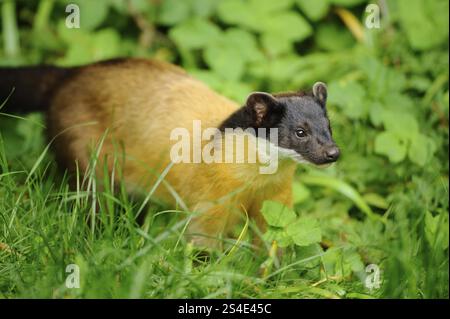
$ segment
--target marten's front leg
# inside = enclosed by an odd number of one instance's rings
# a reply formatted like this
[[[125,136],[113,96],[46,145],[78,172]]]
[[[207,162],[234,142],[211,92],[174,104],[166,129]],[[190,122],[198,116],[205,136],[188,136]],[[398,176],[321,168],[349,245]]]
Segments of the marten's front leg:
[[[225,203],[220,203],[204,202],[197,205],[194,210],[194,215],[187,228],[186,234],[189,240],[193,242],[195,246],[202,248],[210,248],[223,249],[224,240],[234,225],[239,224],[242,220],[242,210],[237,207],[236,203],[227,200]]]

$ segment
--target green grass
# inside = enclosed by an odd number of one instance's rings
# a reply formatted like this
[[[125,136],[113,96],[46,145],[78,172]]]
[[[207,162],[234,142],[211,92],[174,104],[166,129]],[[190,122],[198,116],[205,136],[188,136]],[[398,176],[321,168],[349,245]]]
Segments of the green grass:
[[[42,127],[35,124],[42,118],[32,115],[24,119],[3,119],[4,128],[10,128],[9,133],[0,135],[0,290],[1,297],[38,298],[365,298],[388,297],[427,298],[448,297],[448,234],[444,228],[448,223],[444,197],[448,192],[445,184],[435,185],[442,190],[435,199],[441,213],[435,217],[437,223],[431,223],[420,209],[421,198],[415,194],[402,194],[381,218],[372,218],[357,207],[365,201],[347,185],[343,186],[330,177],[321,178],[317,174],[305,181],[311,192],[320,192],[325,199],[318,203],[316,208],[308,209],[308,202],[296,204],[297,211],[305,212],[321,221],[324,249],[318,245],[285,248],[281,261],[270,255],[270,242],[266,252],[256,252],[245,240],[237,244],[233,250],[212,252],[209,260],[204,260],[190,244],[184,241],[183,231],[190,213],[158,205],[151,200],[143,207],[147,217],[140,226],[134,216],[150,197],[134,197],[127,194],[121,187],[113,193],[108,186],[102,191],[98,190],[92,174],[87,174],[88,191],[69,188],[65,175],[58,170],[41,134]],[[371,291],[364,286],[364,266],[371,263],[377,263],[382,270],[382,287]],[[77,289],[66,288],[65,282],[68,275],[65,271],[68,264],[79,265],[81,287]],[[352,217],[345,213],[345,206],[353,206],[356,214]],[[11,133],[12,128],[17,127],[18,120],[23,134]],[[17,147],[14,137],[22,136],[22,147]],[[14,159],[7,155],[10,148],[17,149]],[[298,176],[309,176],[313,172],[300,170]],[[339,205],[330,206],[331,198],[337,199]]]
[[[284,0],[280,6],[273,6],[274,1],[248,1],[240,7],[239,15],[229,15],[234,0],[209,1],[197,0],[153,2],[137,0],[134,9],[123,5],[122,1],[70,1],[80,4],[83,14],[81,30],[65,28],[65,1],[8,1],[1,4],[0,64],[9,66],[36,64],[76,65],[119,56],[140,56],[167,60],[182,66],[221,94],[240,102],[252,91],[272,92],[309,89],[315,81],[325,81],[329,89],[328,111],[335,139],[343,152],[339,163],[325,170],[299,166],[294,189],[296,218],[306,220],[322,240],[307,246],[287,245],[280,261],[275,258],[273,246],[269,240],[265,251],[257,252],[249,247],[249,233],[243,234],[244,225],[236,225],[236,236],[243,235],[233,249],[213,252],[205,262],[184,239],[183,230],[191,213],[159,205],[149,190],[141,196],[130,196],[120,187],[113,193],[108,186],[102,192],[97,185],[110,181],[98,181],[89,173],[86,182],[90,187],[69,188],[65,174],[58,169],[46,140],[42,114],[32,114],[21,118],[0,107],[0,176],[0,298],[91,298],[95,297],[154,298],[186,297],[283,298],[449,298],[449,241],[448,170],[449,129],[448,0],[382,1],[381,29],[367,29],[364,25],[366,1],[310,1]],[[371,290],[365,287],[366,265],[375,264],[381,269],[381,288]],[[80,267],[81,288],[66,288],[66,266],[75,263]],[[140,213],[147,217],[138,225],[135,216]],[[362,37],[354,38],[354,31],[363,33]]]

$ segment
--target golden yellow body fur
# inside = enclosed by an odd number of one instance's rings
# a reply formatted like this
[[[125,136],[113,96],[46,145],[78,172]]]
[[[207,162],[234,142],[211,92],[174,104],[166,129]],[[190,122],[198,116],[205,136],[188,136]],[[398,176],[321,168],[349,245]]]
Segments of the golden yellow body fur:
[[[59,135],[54,141],[60,161],[73,170],[76,160],[81,172],[85,171],[89,163],[90,152],[104,137],[99,158],[104,159],[107,154],[109,169],[113,166],[114,152],[124,151],[126,160],[122,161],[122,179],[131,190],[139,189],[148,191],[170,162],[169,152],[172,144],[169,139],[172,129],[182,127],[192,132],[192,120],[202,120],[202,128],[217,127],[240,106],[216,93],[175,66],[158,61],[131,59],[115,63],[100,63],[80,68],[76,74],[60,85],[53,97],[48,115],[51,136]],[[181,198],[189,210],[200,213],[190,222],[187,231],[198,244],[217,247],[217,238],[228,233],[233,227],[245,218],[245,210],[261,227],[265,227],[260,212],[262,202],[268,199],[277,200],[291,206],[291,186],[295,165],[292,161],[280,165],[276,174],[269,175],[259,174],[257,164],[191,164],[181,163],[173,165],[156,191],[155,196],[171,204],[176,205],[174,191]],[[101,174],[104,170],[98,162],[97,172]]]

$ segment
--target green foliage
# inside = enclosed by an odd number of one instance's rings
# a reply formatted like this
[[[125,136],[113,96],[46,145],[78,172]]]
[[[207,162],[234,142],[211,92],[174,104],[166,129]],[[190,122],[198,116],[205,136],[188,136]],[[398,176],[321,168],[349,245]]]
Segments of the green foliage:
[[[123,190],[118,193],[107,190],[86,193],[70,190],[47,148],[41,115],[32,114],[22,118],[0,115],[0,294],[7,297],[234,297],[415,298],[448,298],[448,120],[449,116],[448,65],[448,0],[391,0],[382,2],[381,29],[367,29],[364,25],[366,0],[169,0],[159,1],[137,0],[48,0],[34,1],[0,1],[0,65],[19,65],[44,63],[70,66],[121,56],[140,56],[166,60],[179,64],[217,91],[242,104],[250,91],[309,90],[315,81],[328,83],[328,110],[335,138],[343,153],[339,162],[326,170],[300,165],[293,187],[294,211],[274,202],[265,202],[262,212],[270,227],[263,237],[269,248],[276,243],[284,249],[283,259],[276,262],[274,255],[255,253],[242,245],[228,255],[217,252],[210,263],[199,263],[191,247],[181,239],[184,224],[177,224],[180,211],[166,211],[155,203],[149,204],[149,214],[143,226],[134,223],[134,215],[142,204],[138,199],[130,199]],[[65,265],[76,262],[80,266],[88,286],[76,291],[66,289],[63,283]],[[372,291],[364,287],[365,266],[372,263],[379,265],[384,279],[381,289]],[[81,29],[66,28],[66,4],[78,3],[81,10]],[[94,211],[98,213],[100,228],[83,220]],[[335,9],[344,10],[358,22],[352,26]],[[268,264],[266,277],[260,278],[259,267]],[[95,209],[95,195],[102,206]],[[362,37],[354,37],[355,31],[362,30]],[[7,103],[0,111],[7,113]]]
[[[275,201],[264,201],[261,211],[266,221],[270,226],[279,227],[285,227],[292,223],[296,218],[295,212],[292,210],[286,207],[280,203]]]
[[[328,11],[329,7],[329,2],[326,0],[309,1],[305,0],[296,0],[296,2],[300,9],[304,12],[307,17],[314,21],[315,21],[319,20],[325,16]]]
[[[270,242],[274,240],[277,241],[280,247],[285,247],[293,243],[299,246],[308,246],[321,241],[321,230],[316,220],[307,217],[297,218],[295,212],[278,202],[274,201],[264,201],[261,211],[266,221],[270,228],[265,235],[265,239]]]
[[[301,218],[295,221],[286,228],[286,233],[291,236],[292,240],[296,245],[301,246],[308,246],[312,244],[320,242],[322,238],[321,229],[317,221],[317,220],[311,218],[305,217],[306,218]]]
[[[405,31],[412,48],[420,50],[432,49],[448,39],[449,22],[448,15],[449,5],[448,1],[443,0],[431,1],[411,0],[413,1],[401,0],[398,3],[398,15],[400,23]]]

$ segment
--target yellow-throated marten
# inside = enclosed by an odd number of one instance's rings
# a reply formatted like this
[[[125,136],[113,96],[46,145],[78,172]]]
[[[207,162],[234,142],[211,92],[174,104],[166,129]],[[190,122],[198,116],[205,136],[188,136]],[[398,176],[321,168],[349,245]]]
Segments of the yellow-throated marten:
[[[296,162],[305,161],[316,164],[335,162],[339,156],[339,150],[333,140],[325,106],[327,97],[326,85],[319,82],[315,84],[311,93],[298,92],[274,94],[258,92],[250,94],[243,107],[218,94],[177,67],[164,62],[141,59],[117,59],[74,68],[61,68],[49,66],[13,68],[0,68],[0,98],[4,99],[15,89],[5,107],[5,112],[46,111],[49,137],[57,137],[52,141],[58,163],[73,173],[77,166],[82,173],[88,168],[91,151],[101,144],[99,156],[111,171],[115,158],[122,158],[113,155],[119,148],[125,155],[121,163],[121,180],[131,189],[141,188],[148,191],[171,162],[171,149],[174,142],[169,139],[175,128],[183,128],[193,135],[193,121],[201,121],[202,128],[216,128],[223,132],[228,128],[255,129],[255,138],[268,138],[264,136],[257,136],[260,128],[278,128],[278,145],[272,145],[279,153],[277,171],[272,174],[263,174],[257,169],[258,163],[208,163],[202,160],[195,163],[177,163],[172,165],[154,195],[158,198],[173,204],[182,200],[189,210],[197,213],[188,226],[187,232],[198,245],[217,246],[219,237],[227,234],[247,213],[260,227],[264,228],[264,222],[259,210],[264,200],[277,200],[291,207],[292,203],[291,188]],[[97,174],[103,174],[104,168],[97,163]]]

